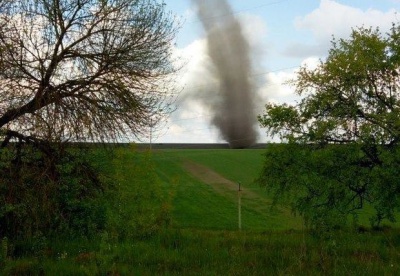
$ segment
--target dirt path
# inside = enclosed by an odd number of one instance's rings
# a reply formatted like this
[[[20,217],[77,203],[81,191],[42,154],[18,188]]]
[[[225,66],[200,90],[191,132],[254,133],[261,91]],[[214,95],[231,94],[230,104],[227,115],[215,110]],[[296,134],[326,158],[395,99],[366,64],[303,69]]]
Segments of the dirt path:
[[[230,194],[238,191],[238,184],[226,178],[209,168],[205,166],[186,159],[183,163],[183,167],[190,173],[195,177],[206,184],[207,184],[214,188],[217,192],[224,195],[228,192]],[[241,191],[242,195],[246,195],[248,197],[259,198],[260,196],[245,187],[241,187]]]
[[[183,168],[196,178],[205,184],[211,186],[214,190],[217,193],[232,200],[237,200],[238,184],[222,176],[208,167],[189,160],[184,160],[182,163]],[[261,213],[262,215],[269,214],[271,220],[276,220],[276,214],[271,214],[271,210],[272,200],[260,195],[260,194],[245,187],[241,187],[242,206],[244,206],[253,212]],[[293,218],[293,221],[298,221],[299,225],[302,223],[299,217],[295,218],[289,208],[276,207],[274,212],[278,212]],[[281,222],[275,222],[278,224]]]

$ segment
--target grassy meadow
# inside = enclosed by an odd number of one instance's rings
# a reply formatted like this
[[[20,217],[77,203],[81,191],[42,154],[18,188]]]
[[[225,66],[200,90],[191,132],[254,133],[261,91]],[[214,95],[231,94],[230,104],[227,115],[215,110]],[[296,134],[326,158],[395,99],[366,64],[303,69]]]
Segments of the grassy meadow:
[[[263,150],[256,149],[246,150],[221,150],[211,149],[209,150],[161,150],[153,152],[152,157],[156,165],[159,176],[165,184],[167,190],[174,192],[173,211],[174,223],[176,228],[196,228],[230,230],[238,230],[238,194],[239,182],[241,186],[242,230],[277,230],[302,229],[303,225],[301,219],[292,215],[289,209],[279,208],[271,209],[271,201],[261,187],[254,183],[263,163]],[[204,179],[207,174],[209,179]],[[218,175],[209,175],[214,173]]]
[[[107,228],[94,238],[71,237],[44,238],[40,241],[25,241],[20,244],[10,244],[5,237],[1,240],[0,275],[334,275],[397,275],[400,271],[400,232],[395,224],[378,230],[363,228],[363,232],[350,229],[312,235],[305,229],[301,218],[294,216],[288,207],[282,206],[271,208],[271,200],[263,188],[254,183],[263,164],[263,149],[238,150],[216,149],[180,149],[140,151],[132,147],[120,148],[111,156],[100,150],[95,151],[94,158],[104,172],[105,181],[112,183],[113,188],[105,192],[99,203],[107,207]],[[238,231],[238,190],[240,184],[242,230]]]

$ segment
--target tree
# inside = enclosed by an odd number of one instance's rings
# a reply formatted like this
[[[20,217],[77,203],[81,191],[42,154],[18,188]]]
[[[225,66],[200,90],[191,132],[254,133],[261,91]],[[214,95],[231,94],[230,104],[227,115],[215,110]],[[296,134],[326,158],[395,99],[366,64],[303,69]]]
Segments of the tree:
[[[83,215],[90,219],[98,216],[92,212],[93,206],[85,207],[80,202],[90,200],[102,190],[99,172],[94,169],[86,157],[79,155],[75,148],[72,152],[65,147],[65,143],[70,141],[85,142],[108,142],[139,135],[169,112],[174,96],[172,75],[178,70],[172,58],[173,41],[179,26],[173,16],[165,10],[165,4],[150,0],[22,0],[16,1],[0,0],[0,203],[0,235],[13,235],[15,228],[23,232],[21,236],[63,227],[70,222],[59,222],[63,219],[78,217],[81,225],[87,224]]]
[[[140,134],[150,122],[150,116],[155,121],[160,113],[168,111],[169,92],[165,77],[176,70],[171,59],[172,43],[177,29],[174,19],[164,11],[164,5],[153,1],[131,0],[39,0],[21,0],[19,1],[2,1],[0,17],[0,84],[0,124],[1,134],[4,138],[3,148],[11,137],[32,137],[49,140],[72,139],[77,141],[98,140],[113,140],[127,134],[134,135]]]
[[[371,218],[371,222],[378,224],[384,219],[394,220],[396,211],[400,206],[400,193],[399,176],[400,154],[399,150],[400,134],[400,25],[394,24],[388,34],[383,34],[379,29],[365,28],[354,29],[349,39],[333,40],[331,49],[327,58],[314,69],[304,66],[300,68],[296,78],[291,82],[296,88],[296,92],[304,97],[297,105],[277,104],[267,104],[264,114],[259,116],[259,122],[272,135],[278,135],[286,144],[271,146],[267,151],[263,172],[259,180],[262,185],[266,185],[275,195],[276,199],[286,194],[291,194],[290,200],[295,210],[303,215],[313,225],[327,224],[327,220],[339,224],[351,214],[356,215],[358,210],[367,206],[375,208],[375,214]]]

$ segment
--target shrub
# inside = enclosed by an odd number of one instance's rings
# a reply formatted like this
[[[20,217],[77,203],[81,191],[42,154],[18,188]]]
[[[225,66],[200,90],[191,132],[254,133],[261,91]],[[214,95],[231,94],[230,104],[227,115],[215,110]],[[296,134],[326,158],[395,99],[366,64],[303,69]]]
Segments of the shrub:
[[[88,156],[84,151],[77,148],[66,149],[59,145],[47,145],[41,148],[27,144],[16,144],[11,147],[1,149],[0,154],[0,237],[8,237],[12,239],[29,239],[38,236],[48,236],[60,233],[89,236],[105,226],[105,209],[98,202],[103,189],[103,185],[99,178],[98,173],[91,164]]]

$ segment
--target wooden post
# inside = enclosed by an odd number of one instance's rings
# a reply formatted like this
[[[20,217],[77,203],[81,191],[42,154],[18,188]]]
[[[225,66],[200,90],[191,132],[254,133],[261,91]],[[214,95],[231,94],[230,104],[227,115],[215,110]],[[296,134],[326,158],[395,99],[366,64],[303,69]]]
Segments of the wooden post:
[[[151,117],[150,120],[150,140],[149,138],[150,142],[150,146],[149,144],[150,151],[151,153],[152,149],[152,138],[153,126],[153,122]]]
[[[241,191],[240,182],[237,184],[239,184],[238,189],[238,227],[240,231],[241,229]]]

